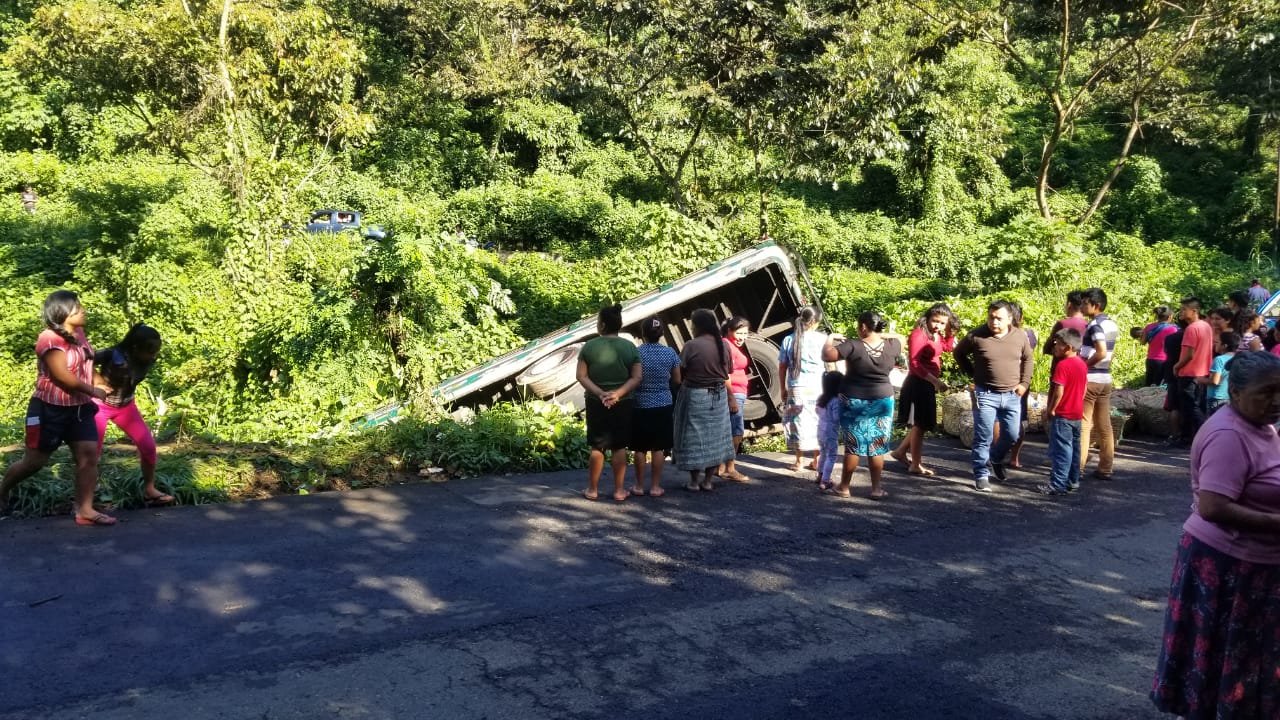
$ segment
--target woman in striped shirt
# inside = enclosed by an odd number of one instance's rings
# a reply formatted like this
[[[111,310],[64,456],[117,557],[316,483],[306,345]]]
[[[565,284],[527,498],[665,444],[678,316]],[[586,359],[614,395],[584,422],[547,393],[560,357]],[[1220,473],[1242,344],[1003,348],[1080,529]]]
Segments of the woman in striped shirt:
[[[106,391],[93,385],[93,350],[84,333],[85,311],[74,291],[58,290],[48,295],[43,306],[43,317],[46,328],[38,337],[35,346],[38,370],[36,385],[26,413],[25,453],[21,459],[7,469],[0,484],[0,512],[7,510],[9,494],[15,486],[41,469],[54,451],[64,442],[69,446],[76,468],[74,487],[74,520],[79,525],[114,525],[115,518],[95,510],[92,502],[97,481],[98,433],[94,418],[97,408],[92,400],[106,398]]]

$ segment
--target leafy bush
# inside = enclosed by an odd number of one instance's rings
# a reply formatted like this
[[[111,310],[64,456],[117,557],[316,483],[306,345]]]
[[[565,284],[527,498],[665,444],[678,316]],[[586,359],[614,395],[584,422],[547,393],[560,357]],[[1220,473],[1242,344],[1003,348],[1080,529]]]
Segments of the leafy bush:
[[[857,316],[866,311],[877,311],[894,321],[898,328],[910,328],[926,306],[955,292],[957,288],[943,281],[912,278],[897,278],[870,271],[828,266],[813,269],[811,275],[829,322],[838,331],[844,333],[855,326]]]
[[[599,185],[566,175],[540,172],[520,183],[504,182],[461,191],[450,198],[443,213],[446,226],[460,225],[482,245],[491,243],[504,250],[538,250],[562,254],[574,258],[597,257],[622,234],[615,224],[613,200]]]
[[[570,264],[553,260],[537,254],[515,253],[496,272],[502,283],[510,287],[521,333],[528,337],[535,337],[594,313],[605,303],[625,300],[700,269],[733,253],[736,249],[725,233],[682,215],[666,206],[647,205],[640,207],[641,227],[632,242],[600,258],[584,258]]]
[[[19,188],[24,184],[32,184],[39,194],[43,196],[61,187],[63,174],[68,168],[55,154],[36,151],[30,152],[0,153],[0,188]],[[21,210],[16,205],[9,208],[16,215]],[[42,197],[40,208],[44,209],[46,200]]]
[[[585,182],[599,186],[616,199],[627,198],[635,201],[660,202],[665,196],[666,190],[661,183],[647,172],[636,155],[613,141],[578,147],[568,160],[568,171]]]
[[[1078,286],[1085,267],[1084,239],[1074,225],[1043,220],[1037,217],[1025,216],[1000,228],[985,233],[988,251],[981,263],[980,277],[985,286],[999,288],[1032,287],[1049,287],[1063,295]]]
[[[1168,191],[1166,173],[1158,160],[1149,156],[1139,155],[1130,158],[1117,183],[1117,188],[1104,207],[1104,215],[1110,224],[1152,241],[1177,237],[1194,237],[1202,235],[1207,228],[1198,208],[1186,198],[1175,196]],[[1238,249],[1229,246],[1224,248],[1230,252]]]
[[[1274,194],[1266,185],[1275,183],[1268,177],[1269,183],[1253,175],[1237,178],[1220,210],[1224,220],[1220,227],[1221,248],[1237,257],[1246,258],[1257,266],[1274,267],[1276,247],[1271,231]]]
[[[533,253],[515,253],[498,270],[500,281],[511,290],[511,297],[516,309],[516,320],[521,334],[530,338],[539,337],[559,327],[566,325],[598,310],[602,303],[602,293],[607,285],[606,278],[596,265],[589,263],[570,264]]]
[[[635,246],[615,251],[598,261],[599,273],[608,281],[601,289],[602,299],[609,302],[619,302],[652,289],[664,283],[701,269],[728,256],[737,250],[725,234],[664,206],[649,206]]]
[[[990,248],[990,240],[982,228],[951,226],[934,222],[906,223],[898,229],[889,247],[890,275],[913,277],[934,277],[958,283],[972,283],[979,278],[984,259]]]
[[[770,234],[812,264],[846,263],[855,253],[854,247],[870,247],[870,242],[859,242],[859,234],[824,208],[812,208],[800,199],[782,198],[773,204]],[[877,264],[885,260],[873,251],[870,255]]]
[[[446,418],[427,420],[413,418],[397,423],[375,438],[375,445],[380,452],[396,454],[406,466],[440,466],[452,474],[468,476],[497,471],[546,471],[584,467],[589,451],[583,422],[577,414],[561,405],[542,401],[518,404],[501,403],[464,420]]]

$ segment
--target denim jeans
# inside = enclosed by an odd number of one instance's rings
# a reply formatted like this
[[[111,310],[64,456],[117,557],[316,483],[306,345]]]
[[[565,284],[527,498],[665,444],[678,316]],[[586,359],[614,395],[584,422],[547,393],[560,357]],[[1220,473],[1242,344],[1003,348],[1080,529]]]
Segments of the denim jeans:
[[[989,462],[1002,462],[1009,449],[1019,439],[1021,427],[1021,399],[1014,391],[998,392],[978,386],[974,392],[975,401],[973,410],[974,426],[974,436],[971,454],[974,477],[981,484],[988,480],[990,471],[988,466]],[[993,446],[992,439],[997,421],[1000,425],[1000,436]]]
[[[734,393],[733,396],[737,403],[739,409],[737,413],[730,413],[730,429],[732,437],[739,437],[745,435],[744,411],[747,398],[747,394],[743,393]]]
[[[1082,455],[1082,420],[1068,420],[1054,415],[1049,423],[1048,453],[1051,463],[1050,486],[1057,490],[1065,490],[1080,485],[1080,459]]]

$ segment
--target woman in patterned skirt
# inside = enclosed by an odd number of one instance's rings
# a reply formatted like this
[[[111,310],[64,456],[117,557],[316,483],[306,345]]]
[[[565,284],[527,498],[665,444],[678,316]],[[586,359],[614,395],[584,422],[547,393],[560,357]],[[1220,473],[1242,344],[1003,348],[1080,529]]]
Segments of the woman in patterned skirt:
[[[1157,671],[1150,696],[1158,709],[1194,720],[1220,720],[1280,718],[1280,442],[1274,424],[1280,420],[1280,358],[1265,352],[1240,352],[1229,363],[1229,402],[1205,422],[1194,439],[1191,452],[1192,510],[1177,551]]]
[[[849,497],[851,479],[858,466],[860,457],[867,457],[871,484],[870,498],[878,500],[888,496],[881,486],[885,454],[889,452],[894,404],[894,389],[888,377],[901,350],[901,341],[896,337],[882,336],[888,325],[879,312],[870,311],[858,316],[857,336],[834,346],[828,344],[824,349],[824,360],[831,362],[843,359],[846,365],[845,378],[842,394],[844,401],[841,417],[841,437],[845,450],[840,486],[832,491],[840,497]]]
[[[675,444],[673,452],[677,468],[689,472],[690,478],[686,489],[692,491],[709,491],[713,489],[712,477],[719,466],[734,455],[729,417],[737,408],[736,402],[729,390],[730,355],[714,313],[706,308],[693,311],[690,320],[695,337],[684,345],[681,352],[681,371],[683,382],[675,407]]]
[[[811,455],[813,459],[809,467],[816,470],[820,446],[818,434],[818,416],[817,401],[822,392],[822,375],[824,371],[823,349],[828,339],[825,334],[816,330],[822,316],[814,307],[802,307],[794,323],[793,333],[783,338],[779,358],[779,376],[785,378],[783,393],[783,417],[787,446],[796,456],[789,470],[796,472],[802,470],[804,455]]]

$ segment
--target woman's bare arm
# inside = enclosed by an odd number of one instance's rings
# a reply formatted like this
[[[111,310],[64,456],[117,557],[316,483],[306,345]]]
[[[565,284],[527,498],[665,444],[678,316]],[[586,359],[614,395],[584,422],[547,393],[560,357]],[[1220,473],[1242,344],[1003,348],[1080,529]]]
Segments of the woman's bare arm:
[[[43,355],[46,366],[49,370],[50,377],[54,384],[69,394],[80,394],[87,395],[101,399],[105,399],[107,393],[105,389],[82,382],[67,366],[64,351],[59,349],[50,349]]]
[[[1201,489],[1197,494],[1199,515],[1206,520],[1228,528],[1275,533],[1280,533],[1280,514],[1264,512],[1247,508],[1226,496]]]

